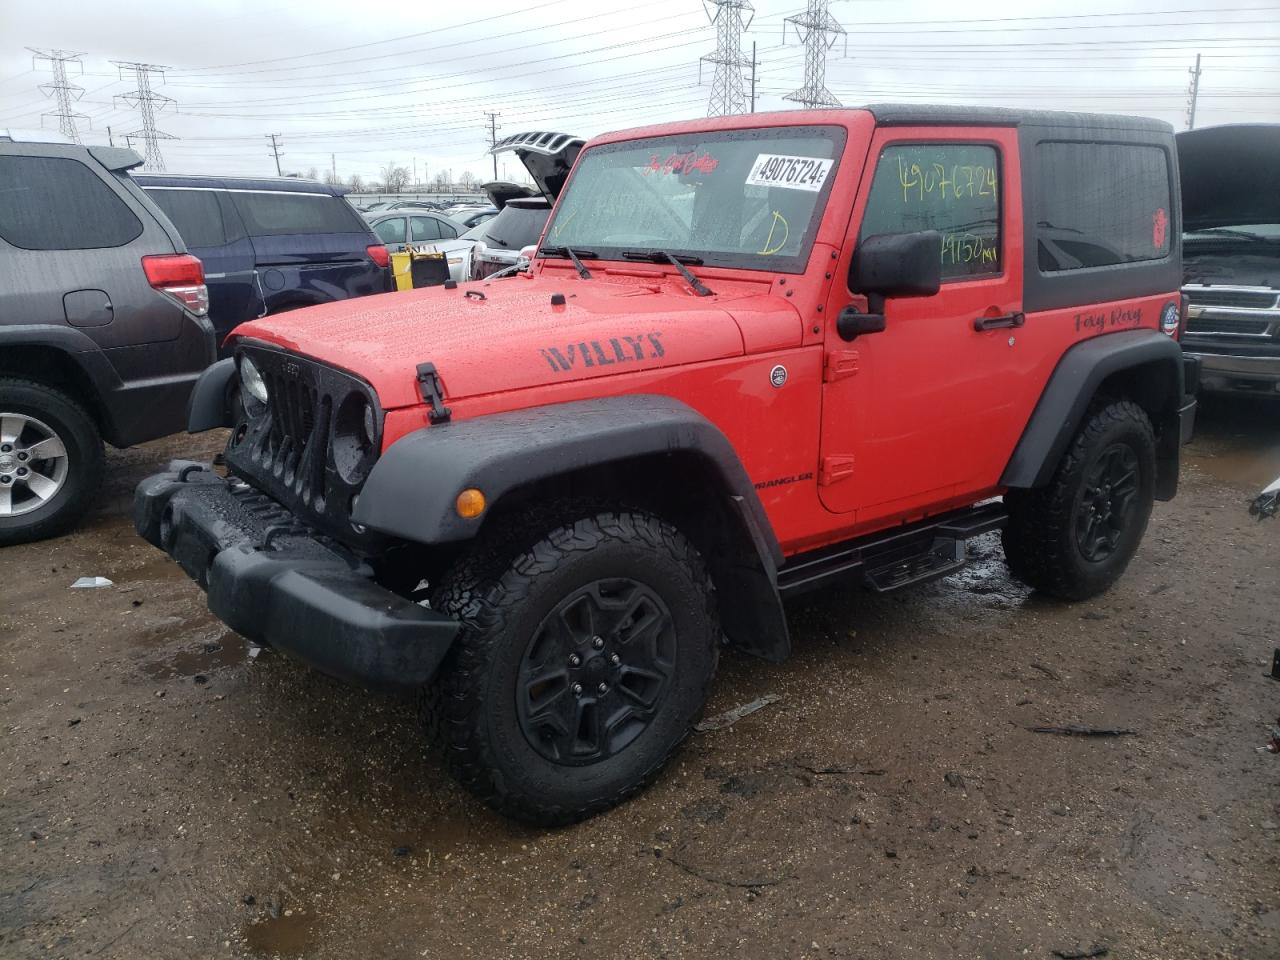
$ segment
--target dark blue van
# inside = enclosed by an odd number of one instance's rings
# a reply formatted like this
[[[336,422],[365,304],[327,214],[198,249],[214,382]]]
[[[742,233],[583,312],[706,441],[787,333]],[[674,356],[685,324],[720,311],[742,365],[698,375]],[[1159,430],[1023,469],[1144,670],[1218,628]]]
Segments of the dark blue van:
[[[393,290],[387,251],[361,215],[343,198],[343,190],[314,181],[291,178],[241,178],[137,173],[133,178],[178,228],[190,252],[202,260],[210,298],[209,314],[220,345],[231,330],[247,320],[300,307]]]

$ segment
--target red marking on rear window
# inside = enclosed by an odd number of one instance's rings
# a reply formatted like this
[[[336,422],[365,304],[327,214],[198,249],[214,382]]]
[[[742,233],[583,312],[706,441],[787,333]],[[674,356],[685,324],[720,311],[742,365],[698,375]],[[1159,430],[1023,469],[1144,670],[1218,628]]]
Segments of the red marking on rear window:
[[[1166,211],[1162,208],[1158,208],[1153,217],[1153,246],[1158,249],[1165,247],[1168,222]]]

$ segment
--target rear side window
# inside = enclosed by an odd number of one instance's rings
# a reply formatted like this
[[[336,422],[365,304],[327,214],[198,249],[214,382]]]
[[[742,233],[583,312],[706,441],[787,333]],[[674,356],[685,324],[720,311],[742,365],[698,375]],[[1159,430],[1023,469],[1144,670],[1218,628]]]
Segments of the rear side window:
[[[1156,146],[1067,142],[1047,142],[1037,145],[1038,187],[1035,214],[1039,269],[1047,273],[1161,259],[1169,254],[1172,228],[1169,162],[1166,151]]]
[[[886,146],[879,159],[860,233],[861,238],[877,235],[936,230],[943,236],[942,273],[943,280],[994,275],[1001,273],[1000,202],[1001,188],[999,163],[996,148],[983,144],[914,143]]]
[[[83,163],[71,158],[0,156],[0,237],[14,246],[30,250],[98,249],[123,246],[142,234],[143,225],[126,203]]]
[[[332,233],[365,233],[368,227],[346,201],[333,195],[304,193],[232,191],[230,192],[251,236],[275,236]]]
[[[216,192],[209,190],[148,188],[147,193],[175,225],[188,247],[212,247],[224,245],[229,242]]]

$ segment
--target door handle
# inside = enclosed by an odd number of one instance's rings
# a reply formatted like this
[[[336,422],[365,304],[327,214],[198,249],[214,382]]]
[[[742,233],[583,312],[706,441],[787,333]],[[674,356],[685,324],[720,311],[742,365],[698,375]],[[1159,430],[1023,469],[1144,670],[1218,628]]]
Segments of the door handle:
[[[980,332],[1004,328],[1015,328],[1022,327],[1026,321],[1023,312],[1016,312],[1007,315],[992,317],[979,317],[974,320],[973,325],[975,330]]]

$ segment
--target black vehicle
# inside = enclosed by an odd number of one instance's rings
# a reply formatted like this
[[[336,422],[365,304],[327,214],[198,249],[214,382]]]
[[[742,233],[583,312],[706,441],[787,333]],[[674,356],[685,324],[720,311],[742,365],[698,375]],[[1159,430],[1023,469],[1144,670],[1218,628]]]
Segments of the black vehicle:
[[[237,325],[247,320],[302,307],[392,290],[388,252],[366,222],[344,198],[344,189],[297,178],[241,178],[146,174],[134,177],[180,231],[190,249],[205,265],[210,299],[209,314],[220,344]]]
[[[1185,351],[1201,360],[1201,388],[1205,391],[1280,395],[1280,163],[1280,124],[1240,124],[1186,131],[1177,135],[1184,210],[1184,293],[1188,306],[1188,322],[1182,341]]]
[[[187,252],[180,233],[127,174],[143,161],[132,149],[25,141],[0,133],[0,545],[45,538],[69,529],[91,504],[104,470],[103,441],[121,448],[177,432],[185,425],[187,401],[194,381],[216,356],[202,264]]]

